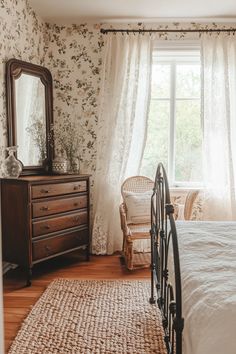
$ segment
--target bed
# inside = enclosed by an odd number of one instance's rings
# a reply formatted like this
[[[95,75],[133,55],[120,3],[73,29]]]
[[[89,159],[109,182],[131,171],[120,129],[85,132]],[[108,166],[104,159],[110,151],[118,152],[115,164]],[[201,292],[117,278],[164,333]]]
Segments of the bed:
[[[152,225],[151,229],[152,249],[152,285],[151,302],[157,302],[162,314],[165,337],[168,353],[175,354],[236,354],[236,222],[179,222],[175,223],[169,197],[168,181],[163,167],[160,163],[157,170],[154,191],[152,198]]]

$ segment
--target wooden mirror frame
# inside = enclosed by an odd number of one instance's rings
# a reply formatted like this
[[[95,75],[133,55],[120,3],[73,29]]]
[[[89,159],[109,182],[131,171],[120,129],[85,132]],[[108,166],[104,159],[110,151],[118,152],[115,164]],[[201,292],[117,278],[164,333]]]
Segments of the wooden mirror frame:
[[[38,77],[41,81],[45,88],[45,98],[46,128],[46,149],[47,155],[46,162],[45,166],[23,166],[22,175],[30,175],[51,174],[51,164],[53,156],[53,149],[49,141],[49,137],[50,127],[53,122],[53,91],[52,77],[50,71],[46,68],[42,66],[37,65],[16,59],[10,59],[6,64],[6,100],[7,108],[8,142],[8,146],[13,146],[17,145],[17,133],[16,110],[15,81],[18,78],[24,73],[30,75]]]

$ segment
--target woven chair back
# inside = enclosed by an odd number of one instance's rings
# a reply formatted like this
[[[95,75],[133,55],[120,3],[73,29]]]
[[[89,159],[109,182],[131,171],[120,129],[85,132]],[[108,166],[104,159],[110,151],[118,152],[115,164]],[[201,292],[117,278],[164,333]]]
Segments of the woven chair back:
[[[121,187],[121,193],[124,200],[124,192],[143,193],[152,190],[154,185],[154,180],[153,182],[150,178],[143,176],[134,176],[127,178],[123,183]]]

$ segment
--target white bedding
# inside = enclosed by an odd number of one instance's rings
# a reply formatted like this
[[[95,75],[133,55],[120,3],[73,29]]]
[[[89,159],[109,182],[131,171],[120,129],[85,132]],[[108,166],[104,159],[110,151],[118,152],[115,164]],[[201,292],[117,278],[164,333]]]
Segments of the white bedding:
[[[184,335],[184,354],[236,354],[236,222],[190,222],[177,222],[177,227],[180,256],[180,260],[182,281],[183,315],[185,320]]]

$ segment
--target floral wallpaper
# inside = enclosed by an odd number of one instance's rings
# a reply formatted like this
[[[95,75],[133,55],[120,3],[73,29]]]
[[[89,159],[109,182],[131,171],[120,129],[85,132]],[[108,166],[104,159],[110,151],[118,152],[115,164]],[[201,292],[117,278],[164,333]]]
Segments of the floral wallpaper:
[[[103,40],[103,36],[100,34],[98,25],[89,25],[85,24],[66,26],[62,26],[46,24],[46,44],[47,52],[45,65],[51,70],[54,82],[54,119],[55,123],[59,122],[66,125],[68,120],[73,122],[79,138],[78,154],[81,159],[81,172],[93,174],[95,170],[96,158],[96,129],[98,117],[99,105],[98,101],[101,78],[102,54],[104,45]]]
[[[44,60],[45,48],[44,42],[45,24],[33,11],[26,0],[0,0],[0,165],[5,155],[4,149],[7,144],[7,123],[6,112],[5,89],[5,62],[11,58],[17,58],[37,64],[43,64]]]

